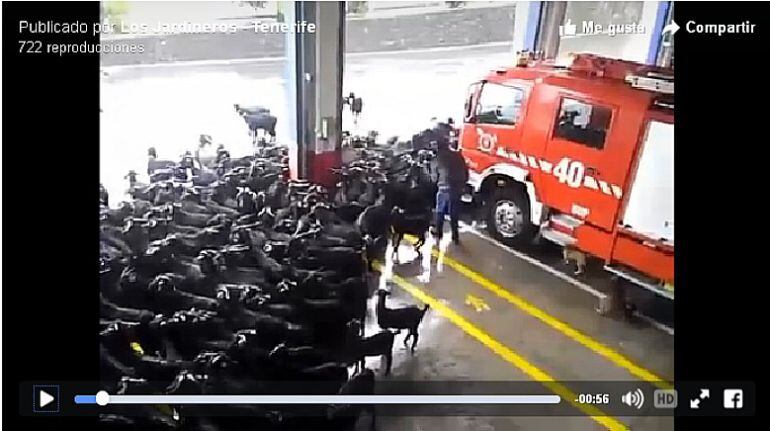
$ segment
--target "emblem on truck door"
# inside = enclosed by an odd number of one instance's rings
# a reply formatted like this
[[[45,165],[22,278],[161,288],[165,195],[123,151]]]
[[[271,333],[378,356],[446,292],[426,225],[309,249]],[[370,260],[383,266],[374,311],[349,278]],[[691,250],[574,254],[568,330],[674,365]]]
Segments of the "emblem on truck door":
[[[478,149],[484,152],[491,153],[495,146],[496,146],[497,138],[494,134],[486,133],[482,128],[476,128],[478,138],[477,139]]]

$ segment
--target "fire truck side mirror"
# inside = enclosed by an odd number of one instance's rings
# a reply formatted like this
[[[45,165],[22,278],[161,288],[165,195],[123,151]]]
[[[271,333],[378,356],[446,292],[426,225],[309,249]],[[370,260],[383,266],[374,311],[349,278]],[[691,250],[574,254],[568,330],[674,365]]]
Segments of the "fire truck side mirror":
[[[465,112],[465,116],[463,120],[466,123],[476,123],[477,121],[477,117],[473,109],[470,109],[470,107],[466,107]],[[470,102],[466,102],[467,105]]]
[[[464,122],[468,123],[473,122],[472,120],[473,114],[472,116],[472,111],[470,106],[471,102],[471,97],[468,97],[465,102],[464,107]]]

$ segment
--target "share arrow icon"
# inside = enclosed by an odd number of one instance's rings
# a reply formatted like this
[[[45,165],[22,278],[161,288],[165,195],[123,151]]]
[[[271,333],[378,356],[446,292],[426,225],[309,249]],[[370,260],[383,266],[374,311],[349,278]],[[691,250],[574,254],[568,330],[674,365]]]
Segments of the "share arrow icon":
[[[665,34],[670,33],[672,37],[680,28],[674,21],[671,21],[671,23],[665,26],[662,30],[662,35],[667,35]]]

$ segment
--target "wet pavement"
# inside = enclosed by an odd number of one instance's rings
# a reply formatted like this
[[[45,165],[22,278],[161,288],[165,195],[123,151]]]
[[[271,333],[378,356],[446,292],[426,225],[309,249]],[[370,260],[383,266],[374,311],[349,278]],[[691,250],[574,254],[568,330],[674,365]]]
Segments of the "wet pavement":
[[[381,378],[398,380],[507,381],[533,381],[542,372],[559,382],[592,381],[640,381],[652,379],[672,380],[674,354],[673,337],[652,327],[607,318],[593,312],[594,298],[468,231],[461,234],[462,244],[458,246],[445,240],[437,247],[430,239],[419,257],[406,241],[400,246],[398,263],[394,263],[390,249],[385,253],[386,260],[380,267],[382,275],[373,280],[373,285],[393,291],[387,305],[421,304],[426,298],[436,302],[428,312],[420,328],[420,339],[415,356],[409,355],[401,342],[403,335],[397,335],[392,376]],[[593,418],[576,408],[574,417],[377,417],[378,430],[488,429],[493,430],[539,429],[579,430],[594,429],[625,429],[656,430],[673,429],[673,419],[662,417],[615,417]],[[378,331],[372,298],[366,333],[371,334]],[[379,359],[371,358],[366,365],[379,371]]]
[[[520,257],[524,256],[528,261],[537,263],[552,273],[567,280],[577,288],[590,289],[590,294],[595,297],[595,307],[600,306],[600,296],[605,294],[607,303],[616,309],[608,315],[614,319],[626,319],[629,324],[642,327],[652,325],[670,335],[674,335],[674,301],[648,289],[628,283],[624,283],[626,299],[632,303],[635,308],[630,316],[625,316],[618,303],[613,303],[612,296],[617,294],[617,287],[611,274],[604,269],[604,260],[587,255],[586,270],[577,275],[574,262],[564,263],[562,249],[559,245],[548,241],[535,239],[532,244],[514,247],[501,246],[487,231],[485,222],[481,221],[484,217],[479,211],[466,204],[461,217],[465,224],[463,228],[493,244],[506,250],[510,253]]]

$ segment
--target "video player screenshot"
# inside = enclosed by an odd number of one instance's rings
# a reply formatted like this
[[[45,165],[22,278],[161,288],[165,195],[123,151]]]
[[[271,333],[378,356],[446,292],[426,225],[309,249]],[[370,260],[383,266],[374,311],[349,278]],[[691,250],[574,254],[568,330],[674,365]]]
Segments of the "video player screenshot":
[[[763,196],[764,101],[770,94],[763,75],[770,9],[762,2],[611,1],[4,1],[2,3],[2,205],[2,425],[9,430],[201,431],[330,430],[428,431],[756,429],[762,318]]]

